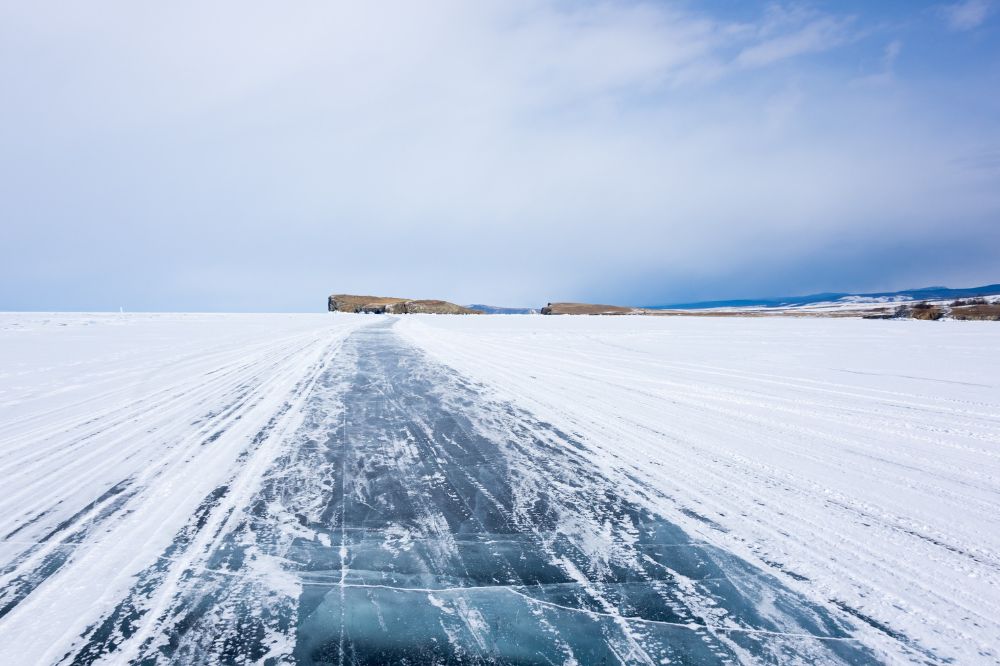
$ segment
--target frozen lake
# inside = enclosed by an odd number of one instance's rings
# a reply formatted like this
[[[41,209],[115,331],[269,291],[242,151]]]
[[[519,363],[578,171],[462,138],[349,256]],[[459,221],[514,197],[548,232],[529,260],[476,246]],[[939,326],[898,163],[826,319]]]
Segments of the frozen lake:
[[[11,315],[0,316],[0,468],[8,482],[0,503],[0,663],[299,663],[303,664],[460,663],[777,663],[992,662],[998,657],[1000,454],[999,328],[989,323],[781,320],[310,315]]]

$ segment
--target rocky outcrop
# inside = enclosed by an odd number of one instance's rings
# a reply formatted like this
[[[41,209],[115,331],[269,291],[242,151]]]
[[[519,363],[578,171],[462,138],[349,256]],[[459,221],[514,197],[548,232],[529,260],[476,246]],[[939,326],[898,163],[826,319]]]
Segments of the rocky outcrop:
[[[915,319],[922,320],[935,321],[943,318],[946,313],[945,309],[940,306],[930,304],[925,302],[921,302],[914,305],[909,308],[909,317]]]
[[[988,301],[984,299],[970,299],[968,300],[957,300],[949,305],[940,302],[936,303],[921,302],[901,305],[891,312],[867,314],[864,319],[913,319],[933,321],[944,319],[994,321],[1000,321],[1000,302]]]
[[[356,313],[363,312],[373,312],[384,313],[386,307],[405,301],[406,299],[359,295],[337,294],[329,296],[328,303],[328,311],[352,312]]]
[[[546,315],[617,315],[640,314],[644,313],[642,309],[629,307],[608,305],[566,302],[558,302],[554,303],[549,303],[541,309],[541,314]]]
[[[360,313],[393,314],[480,314],[479,311],[441,300],[417,300],[400,298],[342,294],[333,294],[328,299],[328,311]]]
[[[1000,300],[988,300],[984,298],[974,298],[965,300],[958,300],[952,303],[950,307],[950,316],[957,320],[975,320],[1000,321]]]
[[[480,311],[469,308],[445,301],[439,300],[411,300],[400,304],[403,313],[410,314],[420,313],[443,314],[481,314]]]

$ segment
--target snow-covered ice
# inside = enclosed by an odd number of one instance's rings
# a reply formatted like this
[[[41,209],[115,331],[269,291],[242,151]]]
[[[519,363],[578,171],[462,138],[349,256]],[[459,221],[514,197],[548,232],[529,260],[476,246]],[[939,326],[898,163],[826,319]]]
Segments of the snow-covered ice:
[[[654,502],[662,513],[693,534],[772,571],[791,587],[856,618],[866,641],[894,659],[994,663],[1000,656],[1000,328],[990,322],[890,322],[849,319],[491,317],[407,319],[397,328],[440,360],[491,387],[493,391],[580,438],[596,466],[632,475],[665,495]]]
[[[850,319],[295,315],[81,315],[0,313],[0,664],[179,663],[732,663],[996,662],[1000,632],[1000,327],[990,322],[863,321]]]

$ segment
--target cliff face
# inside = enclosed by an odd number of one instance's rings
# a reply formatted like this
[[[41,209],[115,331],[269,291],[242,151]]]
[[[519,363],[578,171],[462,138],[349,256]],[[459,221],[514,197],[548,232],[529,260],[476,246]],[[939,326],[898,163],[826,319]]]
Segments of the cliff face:
[[[637,308],[609,305],[565,302],[550,303],[541,309],[541,314],[546,315],[614,315],[641,314],[642,310]]]
[[[375,312],[382,313],[386,312],[386,308],[406,301],[406,299],[359,295],[335,294],[328,298],[328,310],[346,312]]]
[[[950,313],[954,319],[963,320],[977,320],[1000,321],[1000,302],[965,305],[963,306],[952,306]]]
[[[479,311],[464,307],[443,300],[414,300],[402,298],[339,294],[329,296],[328,303],[328,311],[334,311],[360,313],[395,314],[414,314],[419,313],[442,314],[480,314]]]
[[[424,313],[447,314],[482,314],[482,312],[452,303],[440,300],[413,300],[399,304],[404,308],[403,313]]]

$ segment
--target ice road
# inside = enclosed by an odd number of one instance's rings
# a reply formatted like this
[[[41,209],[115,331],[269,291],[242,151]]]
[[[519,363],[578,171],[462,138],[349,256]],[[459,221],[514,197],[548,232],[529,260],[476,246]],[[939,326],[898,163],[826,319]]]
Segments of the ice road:
[[[0,506],[0,664],[382,664],[386,663],[615,664],[990,662],[996,658],[998,450],[1000,419],[988,345],[1000,341],[988,325],[911,322],[605,320],[528,317],[390,317],[339,315],[1,315],[0,466],[5,481]],[[878,389],[892,363],[833,368],[841,383],[817,380],[807,348],[853,344],[873,330],[884,345],[920,347],[950,325],[952,368],[915,368],[946,388],[920,394],[899,378]],[[735,359],[719,350],[779,335],[790,360],[771,359],[771,349]],[[932,499],[887,511],[897,485]],[[714,343],[715,366],[698,366]],[[843,361],[827,349],[821,366]],[[778,447],[792,462],[770,461]],[[750,367],[767,357],[768,372]]]

